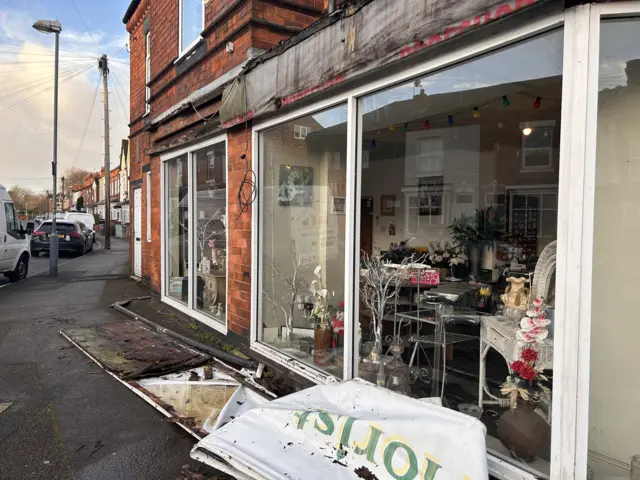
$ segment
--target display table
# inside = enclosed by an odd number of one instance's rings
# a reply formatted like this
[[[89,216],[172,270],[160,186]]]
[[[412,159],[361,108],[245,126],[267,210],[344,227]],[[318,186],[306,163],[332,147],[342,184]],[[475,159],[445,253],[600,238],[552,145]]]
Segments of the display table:
[[[516,332],[519,328],[519,324],[505,318],[504,320],[494,316],[482,317],[481,323],[480,350],[479,393],[478,405],[482,407],[487,404],[500,405],[500,399],[490,393],[486,380],[486,356],[491,348],[497,351],[505,360],[508,366],[514,361],[520,359],[520,352],[525,347],[517,345]],[[538,351],[538,367],[545,370],[553,368],[553,340],[545,340],[544,344],[535,346],[534,349]],[[484,393],[492,400],[484,400]]]

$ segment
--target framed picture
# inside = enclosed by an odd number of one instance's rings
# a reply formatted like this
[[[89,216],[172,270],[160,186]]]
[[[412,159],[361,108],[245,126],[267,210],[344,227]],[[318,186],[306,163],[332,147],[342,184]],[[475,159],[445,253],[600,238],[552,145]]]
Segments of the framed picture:
[[[382,195],[381,198],[381,212],[380,212],[382,216],[394,216],[395,214],[396,199],[396,195]]]
[[[346,201],[345,197],[333,197],[332,200],[332,208],[331,213],[335,215],[345,215]]]
[[[279,203],[282,206],[290,206],[294,205],[303,206],[312,204],[314,179],[313,178],[313,167],[290,165],[280,165],[279,174],[279,189],[278,193]]]

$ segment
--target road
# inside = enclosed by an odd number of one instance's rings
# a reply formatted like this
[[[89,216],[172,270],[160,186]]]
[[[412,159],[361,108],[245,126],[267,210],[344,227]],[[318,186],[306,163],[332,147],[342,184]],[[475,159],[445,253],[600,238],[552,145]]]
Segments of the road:
[[[139,295],[140,286],[128,278],[128,247],[125,241],[113,239],[111,250],[100,249],[79,258],[62,257],[57,278],[36,274],[47,269],[47,258],[35,258],[32,278],[0,287],[0,404],[9,404],[7,409],[0,408],[0,479],[85,479],[89,480],[160,479],[174,480],[181,477],[182,465],[189,464],[195,469],[198,463],[188,458],[194,440],[172,423],[165,422],[160,414],[111,377],[59,334],[60,329],[73,326],[98,325],[126,319],[109,307],[114,301]]]
[[[41,254],[37,257],[31,257],[29,264],[28,278],[38,275],[47,274],[49,269],[49,256]],[[59,268],[69,262],[73,261],[79,257],[70,254],[62,253],[59,259]],[[0,288],[9,285],[10,283],[4,276],[0,274]],[[94,251],[101,249],[102,245],[100,241],[96,241],[94,247]]]

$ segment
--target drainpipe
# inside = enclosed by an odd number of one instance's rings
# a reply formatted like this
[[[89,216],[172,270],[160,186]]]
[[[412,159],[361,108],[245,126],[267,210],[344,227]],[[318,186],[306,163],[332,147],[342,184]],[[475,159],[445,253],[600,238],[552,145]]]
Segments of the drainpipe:
[[[335,0],[329,0],[328,7],[328,13],[330,14],[334,12],[335,8]]]

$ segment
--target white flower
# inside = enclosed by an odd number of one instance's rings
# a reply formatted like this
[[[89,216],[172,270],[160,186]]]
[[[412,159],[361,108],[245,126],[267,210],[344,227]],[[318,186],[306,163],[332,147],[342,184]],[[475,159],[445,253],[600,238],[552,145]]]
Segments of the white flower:
[[[448,252],[444,252],[442,256],[444,259],[445,257],[445,259],[450,257],[450,254]]]
[[[314,275],[319,278],[321,277],[322,267],[323,266],[319,265],[315,268],[314,273]]]
[[[313,280],[310,285],[310,290],[313,295],[315,295],[316,291],[317,280]]]
[[[317,292],[320,297],[325,298],[326,298],[327,294],[328,294],[328,290],[327,289],[323,289]]]
[[[435,258],[435,262],[437,263],[442,262],[443,258],[441,255],[437,255]]]

